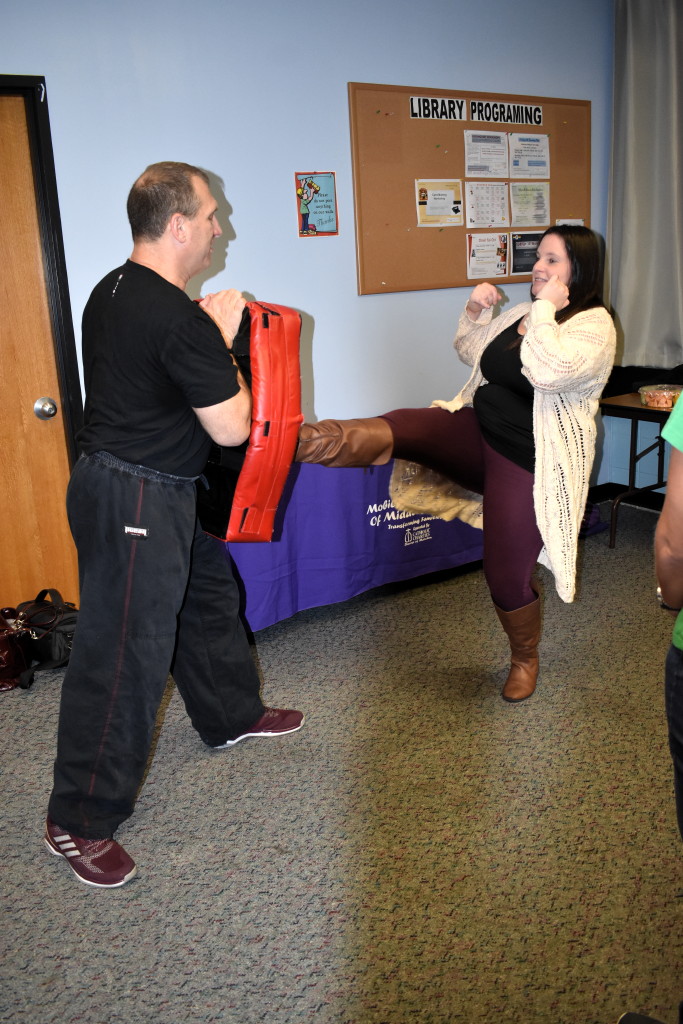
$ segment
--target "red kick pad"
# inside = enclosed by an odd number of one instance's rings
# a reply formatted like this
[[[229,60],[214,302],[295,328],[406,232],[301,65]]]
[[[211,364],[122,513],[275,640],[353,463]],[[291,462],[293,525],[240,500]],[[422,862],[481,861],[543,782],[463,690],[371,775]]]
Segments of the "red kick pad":
[[[204,497],[199,483],[199,517],[205,532],[231,542],[271,541],[275,516],[297,445],[299,427],[302,422],[299,352],[301,321],[300,313],[288,307],[260,302],[248,302],[241,331],[242,343],[236,338],[232,351],[252,391],[252,425],[246,449],[220,449],[221,457],[210,461],[205,470],[210,489]],[[232,472],[234,491],[231,503],[225,480]],[[214,511],[207,515],[207,496]],[[248,328],[248,346],[244,336]]]

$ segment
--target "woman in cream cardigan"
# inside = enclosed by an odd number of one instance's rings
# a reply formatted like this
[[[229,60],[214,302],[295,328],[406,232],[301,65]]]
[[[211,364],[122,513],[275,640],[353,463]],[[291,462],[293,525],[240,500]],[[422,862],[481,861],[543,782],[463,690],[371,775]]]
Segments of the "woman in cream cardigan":
[[[477,284],[460,318],[454,344],[460,359],[472,367],[471,377],[452,401],[436,400],[429,409],[402,409],[366,420],[326,420],[302,426],[296,460],[332,466],[375,466],[396,458],[390,489],[394,505],[400,509],[462,520],[483,528],[484,572],[498,617],[510,641],[511,667],[501,695],[509,702],[524,700],[534,692],[538,675],[538,647],[541,631],[540,601],[531,581],[537,560],[552,570],[558,595],[568,603],[574,598],[578,534],[585,507],[596,442],[595,419],[601,394],[614,361],[616,337],[612,319],[600,297],[600,252],[597,237],[586,227],[563,225],[548,229],[540,241],[532,275],[531,300],[492,317],[502,297],[493,283]]]

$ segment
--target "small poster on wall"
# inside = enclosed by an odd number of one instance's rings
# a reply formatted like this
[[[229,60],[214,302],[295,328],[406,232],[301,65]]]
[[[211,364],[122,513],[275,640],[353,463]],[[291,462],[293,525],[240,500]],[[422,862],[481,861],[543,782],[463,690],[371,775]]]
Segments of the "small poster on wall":
[[[318,237],[338,234],[338,222],[336,196],[335,172],[299,172],[294,175],[300,237]]]

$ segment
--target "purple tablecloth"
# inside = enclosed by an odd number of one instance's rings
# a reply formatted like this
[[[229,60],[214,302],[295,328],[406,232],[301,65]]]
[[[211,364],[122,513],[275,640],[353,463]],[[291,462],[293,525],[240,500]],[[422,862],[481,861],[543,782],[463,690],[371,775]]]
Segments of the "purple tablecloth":
[[[328,469],[315,465],[293,465],[277,515],[272,543],[231,543],[228,547],[246,592],[245,618],[255,632],[305,609],[340,602],[382,584],[404,580],[479,560],[482,556],[482,532],[457,521],[447,523],[431,517],[397,512],[387,496],[391,465],[366,469]]]

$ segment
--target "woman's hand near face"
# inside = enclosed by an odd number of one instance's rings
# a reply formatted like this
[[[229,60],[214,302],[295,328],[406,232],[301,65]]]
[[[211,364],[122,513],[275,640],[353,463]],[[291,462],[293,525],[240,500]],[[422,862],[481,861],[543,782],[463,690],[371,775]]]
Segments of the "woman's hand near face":
[[[561,281],[557,275],[552,275],[537,293],[535,299],[544,299],[552,302],[558,312],[566,307],[569,303],[569,290],[566,284]]]
[[[477,319],[483,310],[491,308],[502,300],[502,295],[495,286],[487,282],[483,282],[475,286],[468,300],[466,308],[473,318]]]

